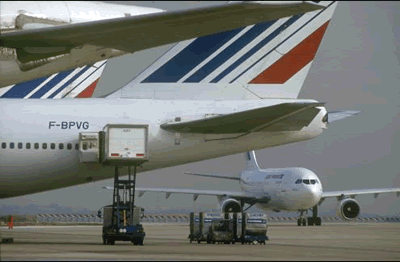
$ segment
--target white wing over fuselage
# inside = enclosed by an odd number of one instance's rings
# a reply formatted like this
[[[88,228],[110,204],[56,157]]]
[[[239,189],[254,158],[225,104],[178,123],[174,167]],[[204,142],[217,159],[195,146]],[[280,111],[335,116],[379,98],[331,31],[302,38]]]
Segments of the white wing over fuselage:
[[[230,30],[241,27],[311,11],[323,8],[323,6],[309,2],[295,1],[275,3],[267,2],[237,2],[190,10],[168,12],[161,9],[93,2],[45,1],[26,2],[20,1],[0,1],[0,10],[1,23],[0,32],[0,88],[13,84],[51,75],[57,72],[92,64],[102,60],[154,47],[202,36]]]

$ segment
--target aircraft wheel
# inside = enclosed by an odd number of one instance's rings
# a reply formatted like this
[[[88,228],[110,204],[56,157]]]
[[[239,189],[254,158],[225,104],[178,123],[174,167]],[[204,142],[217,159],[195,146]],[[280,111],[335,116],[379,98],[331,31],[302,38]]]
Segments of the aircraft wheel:
[[[321,226],[322,222],[320,217],[317,217],[315,223],[316,226]]]
[[[315,221],[314,222],[314,218],[313,217],[309,217],[307,218],[308,226],[313,226]]]
[[[305,217],[304,219],[303,217],[302,222],[302,226],[306,226],[306,222],[307,222]]]
[[[301,219],[297,219],[297,225],[300,226],[301,226]]]

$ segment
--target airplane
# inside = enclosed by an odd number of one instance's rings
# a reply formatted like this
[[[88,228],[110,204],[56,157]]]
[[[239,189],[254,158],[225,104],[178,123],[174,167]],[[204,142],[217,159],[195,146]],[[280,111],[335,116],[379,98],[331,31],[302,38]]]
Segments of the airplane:
[[[96,163],[81,163],[79,156],[86,148],[79,147],[79,135],[83,132],[99,132],[108,124],[134,124],[149,125],[149,161],[137,169],[141,172],[281,145],[311,139],[320,135],[332,122],[357,114],[357,111],[335,111],[328,113],[323,103],[314,100],[297,98],[338,2],[319,2],[323,9],[261,23],[221,33],[179,42],[153,61],[143,61],[151,64],[136,74],[131,82],[121,89],[102,98],[74,99],[3,99],[0,113],[0,198],[8,198],[112,178],[114,168]],[[42,79],[38,87],[30,85],[32,95],[38,98],[44,95],[50,97],[61,91],[76,76],[69,78],[64,75],[65,79]]]
[[[209,7],[168,12],[163,9],[96,2],[72,1],[0,1],[0,88],[23,82],[32,80],[64,71],[69,71],[79,67],[87,66],[103,60],[154,47],[202,36],[208,35],[258,23],[264,21],[273,20],[323,8],[318,3],[298,1],[282,2],[232,2]]]
[[[338,216],[344,220],[353,221],[359,216],[361,208],[358,202],[354,199],[356,195],[369,194],[373,194],[376,198],[379,194],[386,193],[396,193],[399,198],[400,194],[400,188],[364,189],[337,191],[323,191],[321,182],[316,174],[308,169],[300,167],[260,169],[256,158],[255,151],[245,152],[246,168],[238,177],[231,177],[212,174],[208,174],[185,172],[187,174],[211,178],[234,180],[239,182],[242,192],[206,190],[162,188],[149,188],[135,187],[141,198],[145,192],[161,192],[166,193],[166,199],[173,193],[194,194],[193,200],[195,201],[199,195],[206,195],[217,196],[220,208],[224,212],[240,212],[248,210],[250,207],[255,206],[265,211],[270,210],[277,212],[283,211],[300,213],[297,222],[297,226],[321,226],[321,219],[318,215],[318,207],[325,199],[336,197],[338,201],[336,212]],[[312,210],[312,216],[307,217],[303,214],[309,210]],[[113,190],[113,187],[103,187],[103,189],[109,190]],[[245,203],[249,205],[245,210],[244,208]]]

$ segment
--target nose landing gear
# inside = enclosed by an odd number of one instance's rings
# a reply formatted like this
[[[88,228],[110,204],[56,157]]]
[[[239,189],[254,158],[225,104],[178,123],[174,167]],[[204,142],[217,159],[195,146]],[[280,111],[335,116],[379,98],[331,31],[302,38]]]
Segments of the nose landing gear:
[[[300,226],[304,226],[309,225],[307,226],[312,226],[316,225],[317,226],[321,226],[322,222],[321,218],[319,217],[318,216],[318,207],[316,204],[312,209],[312,217],[305,218],[307,217],[305,216],[304,215],[304,210],[300,210],[300,215],[298,219],[297,220],[297,225]]]
[[[306,217],[304,215],[304,210],[300,210],[300,214],[298,219],[297,220],[297,225],[300,226],[306,226]]]

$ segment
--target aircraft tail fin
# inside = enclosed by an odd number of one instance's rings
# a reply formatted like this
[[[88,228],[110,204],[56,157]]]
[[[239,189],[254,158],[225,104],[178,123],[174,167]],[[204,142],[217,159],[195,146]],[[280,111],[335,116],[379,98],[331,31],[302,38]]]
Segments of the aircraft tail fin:
[[[258,170],[260,169],[256,159],[255,150],[248,152],[245,153],[246,165],[246,170]]]
[[[50,76],[40,78],[20,83],[6,87],[0,89],[0,98],[42,99],[80,98],[87,98],[92,97],[98,82],[102,74],[108,60],[104,60],[91,65],[72,69],[54,74]]]
[[[323,9],[244,27],[233,30],[180,42],[170,45],[150,63],[145,61],[146,67],[137,72],[131,82],[108,97],[121,98],[172,99],[190,99],[194,100],[207,99],[229,100],[275,98],[297,98],[337,5],[337,2],[327,1],[319,1],[318,5],[326,6]]]

